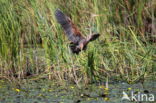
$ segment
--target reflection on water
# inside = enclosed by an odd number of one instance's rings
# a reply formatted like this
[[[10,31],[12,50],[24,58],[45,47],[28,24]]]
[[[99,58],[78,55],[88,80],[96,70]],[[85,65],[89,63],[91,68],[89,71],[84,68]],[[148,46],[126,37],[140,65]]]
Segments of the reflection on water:
[[[138,96],[139,94],[137,93],[147,94],[148,97],[152,94],[156,96],[156,81],[145,81],[143,85],[139,83],[133,84],[132,85],[125,83],[121,82],[113,83],[109,83],[109,88],[107,88],[103,85],[98,84],[94,84],[86,86],[80,86],[82,87],[78,89],[76,85],[67,85],[65,86],[57,85],[53,82],[48,80],[32,81],[27,82],[23,82],[21,86],[17,85],[9,84],[2,80],[0,80],[0,103],[131,103],[135,101],[134,97],[131,101],[126,100],[122,101],[123,93],[123,92],[127,94],[126,95],[130,97],[132,92],[133,93]],[[137,100],[139,98],[137,97],[136,97]]]

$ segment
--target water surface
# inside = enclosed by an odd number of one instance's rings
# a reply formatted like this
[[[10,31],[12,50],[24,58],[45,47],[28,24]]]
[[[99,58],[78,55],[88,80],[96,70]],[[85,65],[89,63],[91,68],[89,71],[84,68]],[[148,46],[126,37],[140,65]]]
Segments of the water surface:
[[[123,91],[130,97],[132,92],[136,94],[142,93],[143,94],[147,94],[148,98],[150,94],[152,94],[156,96],[156,81],[152,80],[145,81],[143,85],[141,83],[131,84],[126,83],[122,82],[110,82],[108,88],[105,87],[105,83],[99,83],[91,84],[86,86],[82,86],[79,88],[75,85],[58,85],[52,81],[48,80],[41,80],[33,81],[27,80],[23,81],[20,85],[9,83],[3,80],[0,80],[0,103],[134,103],[134,100],[131,101],[125,100],[122,101],[121,99],[123,96]],[[147,103],[145,102],[139,102],[142,103]]]

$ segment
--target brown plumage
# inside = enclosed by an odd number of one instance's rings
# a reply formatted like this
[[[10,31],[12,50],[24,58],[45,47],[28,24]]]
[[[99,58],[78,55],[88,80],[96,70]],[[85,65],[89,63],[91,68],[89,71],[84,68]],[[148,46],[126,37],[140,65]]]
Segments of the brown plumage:
[[[61,25],[64,30],[66,35],[70,41],[71,41],[70,46],[72,52],[77,54],[81,51],[86,49],[87,45],[89,42],[94,40],[98,38],[99,36],[99,34],[93,34],[86,37],[86,38],[82,36],[80,32],[77,28],[73,23],[69,17],[64,14],[61,10],[57,9],[55,12],[55,16],[57,20],[58,23],[61,24]]]

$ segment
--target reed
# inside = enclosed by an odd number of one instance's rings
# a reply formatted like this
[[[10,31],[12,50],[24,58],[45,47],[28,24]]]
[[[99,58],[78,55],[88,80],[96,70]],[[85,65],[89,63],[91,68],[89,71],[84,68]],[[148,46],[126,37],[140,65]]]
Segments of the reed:
[[[59,82],[66,81],[75,82],[77,85],[81,82],[101,81],[107,77],[121,79],[131,83],[143,78],[155,76],[155,70],[156,52],[155,43],[156,39],[155,34],[156,30],[155,17],[156,3],[152,0],[77,0],[28,0],[24,1],[20,0],[1,0],[0,3],[0,78],[18,79],[27,78],[33,79],[48,78]],[[72,18],[73,22],[78,26],[84,35],[94,32],[98,32],[101,34],[98,40],[89,44],[87,50],[78,55],[72,54],[69,49],[69,43],[63,32],[62,28],[60,26],[56,21],[54,15],[55,8],[59,8]]]

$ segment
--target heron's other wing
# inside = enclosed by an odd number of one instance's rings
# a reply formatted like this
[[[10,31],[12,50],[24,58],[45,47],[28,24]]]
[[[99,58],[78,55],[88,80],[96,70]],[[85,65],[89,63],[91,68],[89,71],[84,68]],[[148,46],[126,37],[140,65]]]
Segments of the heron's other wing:
[[[68,39],[74,43],[78,43],[80,40],[84,38],[76,27],[72,22],[69,17],[64,14],[61,10],[57,9],[55,12],[55,16],[59,24],[61,24],[61,26],[62,26],[64,30],[66,35],[67,35]]]
[[[89,35],[87,38],[87,42],[93,41],[97,39],[100,35],[101,34],[91,34],[93,35]]]

